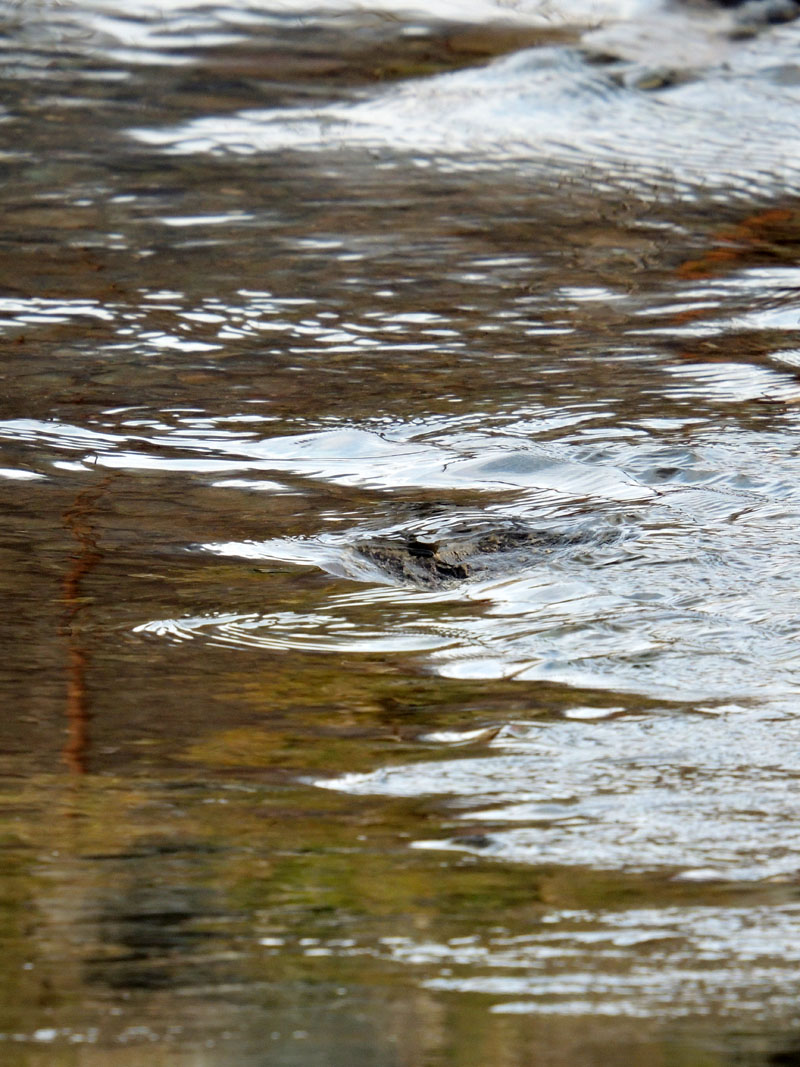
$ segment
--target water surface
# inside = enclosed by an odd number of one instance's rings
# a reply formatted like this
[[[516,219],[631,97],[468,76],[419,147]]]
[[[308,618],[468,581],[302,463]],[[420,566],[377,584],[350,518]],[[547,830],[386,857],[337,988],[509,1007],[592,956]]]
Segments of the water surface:
[[[799,1056],[797,773],[799,432],[798,25],[793,4],[735,10],[636,3],[319,4],[85,3],[3,3],[3,74],[0,479],[3,485],[0,772],[3,854],[0,1043],[12,1067],[108,1064],[448,1064],[790,1064]],[[532,531],[530,548],[492,554],[427,583],[387,565],[375,545],[447,554],[466,528]]]

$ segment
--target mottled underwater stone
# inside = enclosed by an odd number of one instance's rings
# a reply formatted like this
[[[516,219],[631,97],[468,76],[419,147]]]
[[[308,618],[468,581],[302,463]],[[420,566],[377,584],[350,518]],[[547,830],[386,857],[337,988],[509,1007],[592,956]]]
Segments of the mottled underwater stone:
[[[490,577],[512,576],[555,554],[575,546],[610,540],[609,532],[600,533],[587,529],[559,530],[535,528],[517,520],[459,524],[443,535],[434,539],[423,539],[412,534],[384,536],[358,542],[354,546],[356,551],[398,582],[436,588],[467,581]]]

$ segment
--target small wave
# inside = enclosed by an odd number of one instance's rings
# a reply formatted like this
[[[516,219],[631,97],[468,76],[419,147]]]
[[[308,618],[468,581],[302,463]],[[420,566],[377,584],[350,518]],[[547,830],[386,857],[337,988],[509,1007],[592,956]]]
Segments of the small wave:
[[[348,617],[302,615],[288,612],[263,615],[257,614],[214,613],[201,616],[151,620],[135,627],[133,632],[167,639],[177,643],[201,638],[214,645],[271,650],[294,650],[310,652],[343,652],[362,653],[424,651],[442,647],[449,640],[435,634],[397,630],[378,631],[359,628]]]

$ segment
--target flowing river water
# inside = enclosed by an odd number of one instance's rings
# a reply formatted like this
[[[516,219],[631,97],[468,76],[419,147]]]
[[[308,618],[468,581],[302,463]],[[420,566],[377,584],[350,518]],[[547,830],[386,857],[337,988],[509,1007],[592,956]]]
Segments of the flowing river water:
[[[798,5],[755,0],[741,8],[601,0],[323,1],[275,0],[1,0],[0,482],[2,486],[0,660],[0,1060],[11,1067],[339,1067],[762,1066],[800,1064],[800,58]]]

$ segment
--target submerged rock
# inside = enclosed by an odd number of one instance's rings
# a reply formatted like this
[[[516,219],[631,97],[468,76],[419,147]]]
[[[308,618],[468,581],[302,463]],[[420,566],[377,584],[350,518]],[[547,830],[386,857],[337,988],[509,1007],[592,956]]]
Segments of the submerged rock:
[[[436,588],[471,580],[493,577],[513,576],[554,554],[587,543],[609,540],[610,535],[584,529],[570,531],[538,529],[516,519],[502,522],[480,522],[459,524],[440,537],[429,540],[410,534],[384,536],[355,543],[354,549],[396,582]]]

